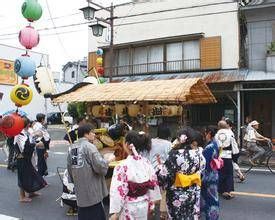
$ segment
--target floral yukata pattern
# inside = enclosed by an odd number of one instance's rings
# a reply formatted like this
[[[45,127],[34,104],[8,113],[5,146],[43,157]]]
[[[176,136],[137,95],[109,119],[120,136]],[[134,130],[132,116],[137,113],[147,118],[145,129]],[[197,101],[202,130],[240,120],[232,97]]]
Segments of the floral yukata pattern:
[[[148,215],[148,210],[154,208],[154,202],[161,199],[160,191],[157,180],[157,177],[153,168],[151,164],[148,160],[141,156],[137,156],[129,155],[121,164],[115,167],[112,179],[110,190],[110,213],[119,213],[119,220],[146,220]],[[152,181],[155,186],[153,190],[149,190],[145,195],[137,197],[132,197],[128,196],[129,188],[128,182],[141,183],[147,182],[148,181]]]
[[[200,186],[194,185],[187,187],[174,187],[175,177],[176,173],[182,173],[186,175],[191,175],[196,173],[200,174],[205,167],[205,160],[200,151],[196,150],[184,149],[178,150],[172,150],[170,153],[168,158],[164,164],[160,166],[157,172],[159,183],[162,186],[168,191],[166,196],[169,219],[178,220],[193,220],[197,213],[196,207],[199,202],[200,198]]]

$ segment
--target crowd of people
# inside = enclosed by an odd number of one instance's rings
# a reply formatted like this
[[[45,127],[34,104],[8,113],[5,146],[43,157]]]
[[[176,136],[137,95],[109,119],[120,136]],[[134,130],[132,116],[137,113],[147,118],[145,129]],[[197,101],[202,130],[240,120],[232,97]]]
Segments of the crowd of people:
[[[110,198],[109,205],[110,220],[123,219],[151,219],[157,209],[160,213],[160,219],[190,220],[202,219],[213,220],[220,219],[219,196],[228,200],[234,198],[234,184],[233,175],[234,169],[241,182],[245,180],[238,163],[239,148],[232,130],[232,122],[228,119],[223,119],[215,126],[208,126],[202,133],[190,127],[184,127],[178,131],[177,138],[172,142],[168,140],[171,135],[170,129],[164,124],[158,125],[157,137],[152,139],[145,132],[127,131],[123,147],[128,156],[114,168],[109,193]],[[103,200],[108,194],[105,179],[108,169],[108,165],[114,158],[105,159],[93,144],[95,136],[91,125],[85,123],[77,128],[78,139],[69,150],[68,159],[68,168],[69,178],[75,185],[79,220],[87,220],[94,216],[99,220],[106,219],[104,212]]]
[[[65,203],[71,206],[69,213],[78,215],[78,220],[106,219],[103,200],[109,196],[108,205],[111,220],[152,219],[156,212],[160,212],[160,219],[191,220],[203,219],[210,220],[220,219],[219,198],[221,197],[227,200],[234,198],[234,187],[233,172],[235,171],[241,181],[246,180],[238,164],[239,148],[232,130],[233,123],[225,118],[218,122],[218,126],[207,126],[202,133],[190,127],[183,127],[177,133],[176,139],[170,142],[171,132],[168,126],[162,123],[158,127],[156,137],[151,139],[149,135],[142,131],[138,132],[130,129],[126,134],[123,149],[127,157],[114,168],[110,188],[107,187],[105,176],[110,169],[109,165],[116,157],[104,157],[93,143],[95,139],[94,127],[83,118],[79,118],[76,124],[64,138],[71,143],[68,153],[67,162],[67,169],[64,175],[65,193],[74,197],[73,202]],[[32,122],[24,116],[24,128],[20,134],[8,140],[8,144],[11,149],[10,158],[15,158],[18,172],[19,202],[31,202],[33,196],[39,196],[38,191],[48,185],[43,177],[47,175],[47,160],[50,141],[50,136],[45,126],[45,114],[37,114],[36,121]],[[250,160],[251,164],[260,159],[264,152],[257,144],[257,140],[270,141],[257,132],[259,122],[253,121],[247,125],[244,139],[249,149],[255,152],[255,156]],[[8,168],[13,169],[15,163],[9,162]]]

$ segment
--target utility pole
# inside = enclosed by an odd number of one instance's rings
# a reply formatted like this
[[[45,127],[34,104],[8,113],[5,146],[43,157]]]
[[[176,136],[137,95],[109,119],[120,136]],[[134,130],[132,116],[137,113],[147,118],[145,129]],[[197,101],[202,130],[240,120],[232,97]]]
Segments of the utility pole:
[[[109,49],[110,55],[110,66],[109,79],[111,83],[112,81],[114,60],[113,62],[114,54],[114,19],[116,19],[116,17],[114,17],[114,6],[112,2],[110,7],[104,7],[101,5],[97,3],[95,3],[91,0],[87,0],[88,4],[88,6],[79,10],[83,11],[84,17],[85,19],[90,21],[92,22],[96,21],[97,23],[92,25],[88,25],[93,29],[93,35],[97,37],[102,36],[103,30],[103,28],[107,28],[99,23],[98,25],[98,21],[102,22],[109,25],[111,30],[110,31],[110,45]],[[95,6],[101,10],[107,11],[109,13],[109,17],[105,19],[101,18],[94,17],[95,12],[99,9],[90,6],[90,4]]]

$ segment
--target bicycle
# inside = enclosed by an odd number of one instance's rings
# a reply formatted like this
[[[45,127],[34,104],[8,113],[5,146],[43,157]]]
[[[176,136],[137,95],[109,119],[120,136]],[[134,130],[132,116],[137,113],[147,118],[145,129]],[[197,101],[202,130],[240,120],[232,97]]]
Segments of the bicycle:
[[[265,152],[263,156],[257,161],[253,162],[255,163],[253,164],[250,162],[254,154],[254,152],[253,152],[248,149],[244,149],[240,150],[239,163],[242,167],[245,174],[247,174],[255,167],[267,167],[270,171],[271,173],[275,174],[275,149],[271,141],[268,141],[265,145],[261,145],[262,148],[264,148]]]

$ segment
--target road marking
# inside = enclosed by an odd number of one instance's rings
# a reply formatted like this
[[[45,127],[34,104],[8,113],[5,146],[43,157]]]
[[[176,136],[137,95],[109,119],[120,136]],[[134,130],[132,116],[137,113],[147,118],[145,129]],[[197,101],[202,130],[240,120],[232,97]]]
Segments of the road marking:
[[[58,152],[48,151],[52,154],[59,155],[67,155],[67,152]]]
[[[0,167],[7,168],[7,165],[5,164],[0,164]],[[1,218],[0,217],[0,219],[1,219]]]
[[[262,172],[270,172],[270,170],[269,169],[257,168],[252,168],[249,172],[253,171]],[[243,171],[247,171],[249,169],[247,168],[240,168],[242,172]]]
[[[256,197],[263,198],[274,198],[275,200],[275,195],[273,194],[263,194],[259,193],[245,192],[233,192],[231,193],[235,195],[246,196]]]
[[[19,218],[12,217],[10,216],[0,214],[0,219],[3,220],[19,220]]]

